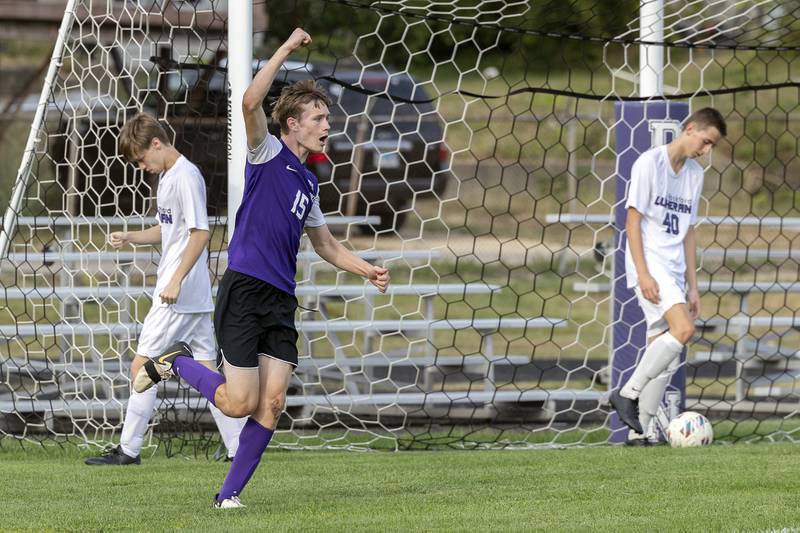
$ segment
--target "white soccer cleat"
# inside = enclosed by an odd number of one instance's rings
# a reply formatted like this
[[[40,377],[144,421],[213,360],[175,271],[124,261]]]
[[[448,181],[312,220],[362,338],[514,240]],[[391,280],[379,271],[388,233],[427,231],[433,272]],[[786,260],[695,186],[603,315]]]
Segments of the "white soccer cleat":
[[[233,496],[218,502],[215,498],[215,500],[212,508],[221,509],[242,508],[247,507],[239,500],[238,496]]]
[[[172,368],[175,358],[179,356],[193,357],[192,349],[184,342],[177,342],[171,346],[161,355],[155,358],[148,359],[140,369],[135,377],[133,381],[133,389],[138,393],[142,393],[161,381],[168,379],[174,375]]]

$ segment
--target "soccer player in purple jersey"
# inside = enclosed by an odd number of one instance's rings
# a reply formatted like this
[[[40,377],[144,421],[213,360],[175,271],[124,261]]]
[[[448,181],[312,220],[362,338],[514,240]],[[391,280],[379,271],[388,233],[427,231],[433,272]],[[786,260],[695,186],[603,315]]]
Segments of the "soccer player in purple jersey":
[[[329,131],[329,98],[312,80],[301,81],[283,89],[271,115],[281,129],[281,139],[269,135],[263,102],[278,71],[290,53],[311,42],[311,37],[298,27],[257,74],[244,95],[242,104],[248,143],[244,197],[236,216],[236,231],[229,245],[229,266],[220,284],[215,311],[215,328],[225,377],[195,362],[188,346],[180,342],[159,357],[147,361],[133,383],[136,390],[144,390],[175,373],[200,392],[225,414],[234,417],[249,417],[240,435],[240,443],[229,472],[213,503],[216,508],[242,508],[239,496],[258,465],[284,409],[289,380],[298,362],[297,342],[298,336],[294,323],[296,258],[302,231],[306,231],[316,252],[333,266],[365,277],[383,293],[390,280],[388,269],[372,265],[351,253],[330,234],[319,206],[319,187],[317,178],[302,164],[308,154],[323,152]]]

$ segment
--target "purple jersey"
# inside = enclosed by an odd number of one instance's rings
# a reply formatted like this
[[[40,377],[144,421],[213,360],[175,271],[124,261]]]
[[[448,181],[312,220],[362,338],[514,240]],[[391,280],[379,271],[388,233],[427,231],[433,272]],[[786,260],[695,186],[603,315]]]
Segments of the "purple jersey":
[[[319,207],[319,186],[316,176],[305,167],[294,153],[280,140],[269,134],[260,147],[249,151],[245,172],[244,192],[242,202],[236,214],[236,223],[234,235],[229,244],[229,269],[254,277],[290,294],[294,295],[297,255],[304,226],[317,227],[325,223]]]

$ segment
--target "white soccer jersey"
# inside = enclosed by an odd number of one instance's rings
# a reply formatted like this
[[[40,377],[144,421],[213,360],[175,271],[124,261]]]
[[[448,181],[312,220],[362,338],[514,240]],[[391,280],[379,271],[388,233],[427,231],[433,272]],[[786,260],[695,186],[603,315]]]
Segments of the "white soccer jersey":
[[[645,260],[649,268],[655,262],[662,268],[658,271],[670,272],[684,287],[686,267],[684,249],[684,240],[690,226],[696,224],[703,183],[703,169],[695,160],[687,159],[678,175],[673,171],[667,152],[667,146],[663,145],[649,150],[642,154],[633,165],[626,208],[633,207],[643,215],[641,226]],[[626,268],[627,284],[629,288],[638,285],[638,277],[629,246],[626,250]]]
[[[170,169],[160,176],[157,194],[158,221],[161,228],[161,239],[162,251],[157,273],[157,280],[154,296],[154,306],[166,306],[158,296],[168,283],[179,266],[190,237],[190,229],[209,230],[206,203],[206,191],[202,175],[198,168],[181,155]],[[174,311],[180,313],[199,313],[213,311],[210,280],[207,266],[208,252],[204,249],[191,270],[183,280],[177,301],[173,306]]]

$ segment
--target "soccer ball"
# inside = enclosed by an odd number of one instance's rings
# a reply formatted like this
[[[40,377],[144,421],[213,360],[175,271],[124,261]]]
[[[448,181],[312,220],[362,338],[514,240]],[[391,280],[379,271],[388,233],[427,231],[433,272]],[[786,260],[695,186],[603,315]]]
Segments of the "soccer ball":
[[[713,429],[709,420],[702,414],[695,412],[688,411],[682,413],[678,416],[670,421],[669,425],[666,432],[668,441],[672,447],[691,447],[711,444],[713,440]]]

